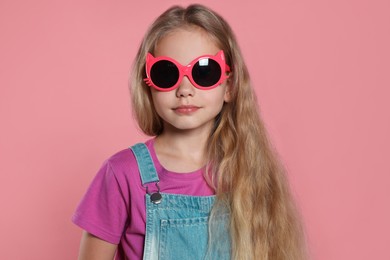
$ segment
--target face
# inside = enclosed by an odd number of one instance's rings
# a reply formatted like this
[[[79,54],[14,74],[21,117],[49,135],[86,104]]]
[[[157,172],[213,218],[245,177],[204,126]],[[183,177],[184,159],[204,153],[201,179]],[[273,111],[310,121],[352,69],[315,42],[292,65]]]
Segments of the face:
[[[168,131],[199,131],[209,134],[213,126],[215,117],[219,114],[224,103],[228,101],[229,95],[227,90],[226,81],[214,88],[207,90],[199,89],[193,86],[188,78],[185,76],[177,88],[170,91],[164,92],[151,88],[152,97],[156,111],[164,122],[164,134]],[[159,41],[155,47],[154,57],[165,56],[172,58],[183,65],[187,65],[196,58],[203,55],[215,55],[221,50],[203,29],[191,27],[187,29],[179,29],[170,33]]]

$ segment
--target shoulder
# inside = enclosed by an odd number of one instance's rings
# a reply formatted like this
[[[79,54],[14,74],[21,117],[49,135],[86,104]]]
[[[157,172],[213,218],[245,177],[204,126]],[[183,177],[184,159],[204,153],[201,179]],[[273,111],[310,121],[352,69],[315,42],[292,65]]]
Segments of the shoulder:
[[[113,173],[115,175],[122,175],[126,176],[130,173],[134,173],[134,171],[138,171],[138,166],[136,158],[133,152],[130,147],[128,147],[117,152],[104,161],[103,166],[105,168],[109,171]],[[148,148],[149,148],[151,142],[150,140],[146,142],[145,143]]]
[[[114,167],[119,168],[128,166],[128,164],[130,164],[135,161],[135,157],[130,148],[126,148],[117,152],[104,161],[104,162],[112,167]]]

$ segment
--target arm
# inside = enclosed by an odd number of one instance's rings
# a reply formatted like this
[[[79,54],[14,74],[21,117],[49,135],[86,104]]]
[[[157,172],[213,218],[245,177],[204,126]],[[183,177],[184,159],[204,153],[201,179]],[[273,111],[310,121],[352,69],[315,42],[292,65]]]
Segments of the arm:
[[[78,260],[110,260],[114,259],[115,253],[118,245],[112,244],[100,239],[85,231],[84,230],[80,245],[80,250]]]

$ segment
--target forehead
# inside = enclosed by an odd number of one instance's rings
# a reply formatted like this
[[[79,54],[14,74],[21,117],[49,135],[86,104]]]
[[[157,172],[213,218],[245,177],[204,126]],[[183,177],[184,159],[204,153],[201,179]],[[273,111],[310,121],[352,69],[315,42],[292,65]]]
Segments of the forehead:
[[[187,64],[197,57],[208,54],[215,55],[220,49],[215,40],[204,30],[198,27],[187,27],[183,28],[180,28],[170,32],[159,40],[155,46],[154,55],[155,57],[162,56],[167,56],[172,58],[176,60],[182,64]]]

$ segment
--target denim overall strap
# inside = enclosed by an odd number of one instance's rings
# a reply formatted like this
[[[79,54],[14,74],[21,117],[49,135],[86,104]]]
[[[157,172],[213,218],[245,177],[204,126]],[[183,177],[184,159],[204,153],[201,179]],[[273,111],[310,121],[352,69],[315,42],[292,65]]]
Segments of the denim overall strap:
[[[152,195],[145,193],[146,215],[146,220],[144,250],[143,260],[174,260],[178,259],[211,260],[230,260],[230,242],[228,228],[228,214],[217,214],[211,224],[209,221],[210,213],[215,201],[215,196],[194,196],[164,193],[164,187],[161,187],[162,200],[158,203],[153,203]],[[154,182],[157,183],[159,179],[152,159],[148,149],[145,144],[137,144],[131,147],[136,158],[143,185]]]
[[[159,182],[159,179],[155,169],[155,167],[150,154],[149,151],[144,143],[138,143],[131,147],[131,149],[133,152],[136,158],[141,177],[142,184],[143,186],[146,184],[154,182]]]

